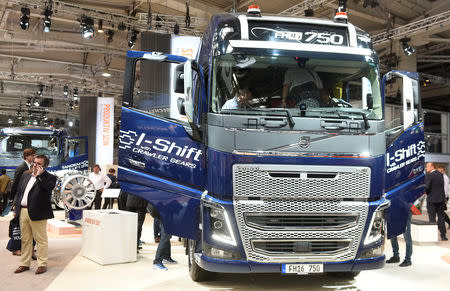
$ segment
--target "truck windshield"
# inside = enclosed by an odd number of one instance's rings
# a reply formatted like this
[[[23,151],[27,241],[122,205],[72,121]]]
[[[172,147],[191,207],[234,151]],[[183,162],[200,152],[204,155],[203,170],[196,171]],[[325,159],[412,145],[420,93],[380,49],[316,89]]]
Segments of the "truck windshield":
[[[59,147],[57,138],[55,136],[45,135],[12,135],[8,136],[4,136],[0,137],[0,148],[2,154],[8,153],[12,155],[21,155],[24,149],[29,148],[34,148],[38,154],[44,154],[54,156],[58,154],[58,147]]]
[[[382,119],[382,105],[378,72],[376,64],[371,62],[299,57],[283,56],[265,56],[229,54],[215,57],[213,65],[213,73],[211,101],[211,111],[216,113],[229,114],[251,114],[262,115],[267,113],[267,109],[274,108],[287,108],[293,116],[349,118],[349,114],[353,118]]]

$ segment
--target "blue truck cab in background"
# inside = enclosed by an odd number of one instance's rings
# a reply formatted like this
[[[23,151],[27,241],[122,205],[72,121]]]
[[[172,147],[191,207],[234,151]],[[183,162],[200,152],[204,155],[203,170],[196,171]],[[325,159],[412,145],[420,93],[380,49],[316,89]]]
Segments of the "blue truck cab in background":
[[[351,24],[320,19],[236,14],[214,15],[201,41],[198,55],[195,60],[164,53],[129,51],[127,57],[119,147],[119,180],[122,191],[143,197],[150,202],[167,232],[187,239],[190,276],[196,281],[206,280],[212,272],[306,274],[331,272],[355,276],[362,270],[381,268],[385,262],[384,247],[386,239],[404,232],[410,205],[424,190],[424,135],[417,74],[394,71],[380,78],[378,60],[368,34]],[[395,81],[402,93],[403,115],[389,125],[385,125],[384,86]],[[239,96],[246,89],[252,93],[248,99]],[[173,92],[166,87],[172,77]],[[227,101],[234,103],[234,107],[224,106]],[[178,98],[175,93],[184,93],[184,98]]]
[[[63,208],[63,203],[60,196],[59,189],[61,182],[61,178],[68,173],[87,171],[88,167],[87,137],[70,137],[68,129],[58,129],[43,127],[10,127],[0,129],[0,169],[6,169],[7,175],[14,179],[15,168],[23,162],[23,150],[27,148],[32,148],[36,150],[37,154],[44,154],[48,156],[50,160],[47,170],[60,178],[57,186],[53,192],[53,202],[59,208]]]

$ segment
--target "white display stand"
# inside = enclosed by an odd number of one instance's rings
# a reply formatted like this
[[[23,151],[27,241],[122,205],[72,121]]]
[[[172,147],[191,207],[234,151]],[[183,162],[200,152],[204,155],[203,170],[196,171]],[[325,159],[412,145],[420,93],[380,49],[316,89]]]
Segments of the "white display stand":
[[[102,193],[102,198],[118,198],[120,194],[121,190],[122,189],[112,189],[106,188],[108,189],[104,189]]]
[[[438,242],[438,228],[436,223],[430,223],[426,221],[422,221],[414,219],[413,218],[411,225],[411,233],[412,241],[415,243],[429,243]]]
[[[83,225],[82,248],[82,256],[83,256],[102,265],[132,262],[137,261],[137,213],[110,209],[103,210],[93,210],[83,211]]]

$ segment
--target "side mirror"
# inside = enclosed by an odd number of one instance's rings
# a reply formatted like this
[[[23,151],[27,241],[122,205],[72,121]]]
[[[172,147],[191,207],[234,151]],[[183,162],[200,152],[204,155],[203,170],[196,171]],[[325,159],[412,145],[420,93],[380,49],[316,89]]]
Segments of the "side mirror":
[[[367,100],[367,108],[369,109],[373,109],[373,98],[372,94],[368,93],[367,94],[366,96]]]
[[[174,79],[173,77],[174,83],[174,89],[175,93],[178,93],[183,94],[184,92],[184,64],[180,64],[176,66],[174,72]]]
[[[180,115],[186,115],[185,109],[184,98],[181,98],[181,97],[177,99],[177,107]]]

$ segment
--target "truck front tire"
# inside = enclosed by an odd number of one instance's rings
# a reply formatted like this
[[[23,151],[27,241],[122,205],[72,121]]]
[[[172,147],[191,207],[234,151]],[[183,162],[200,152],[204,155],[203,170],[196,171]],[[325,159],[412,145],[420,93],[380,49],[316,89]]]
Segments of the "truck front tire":
[[[187,244],[188,256],[188,263],[190,276],[193,281],[198,282],[211,280],[213,277],[214,273],[205,270],[200,267],[195,261],[194,255],[196,247],[196,242],[193,240],[188,240]]]

